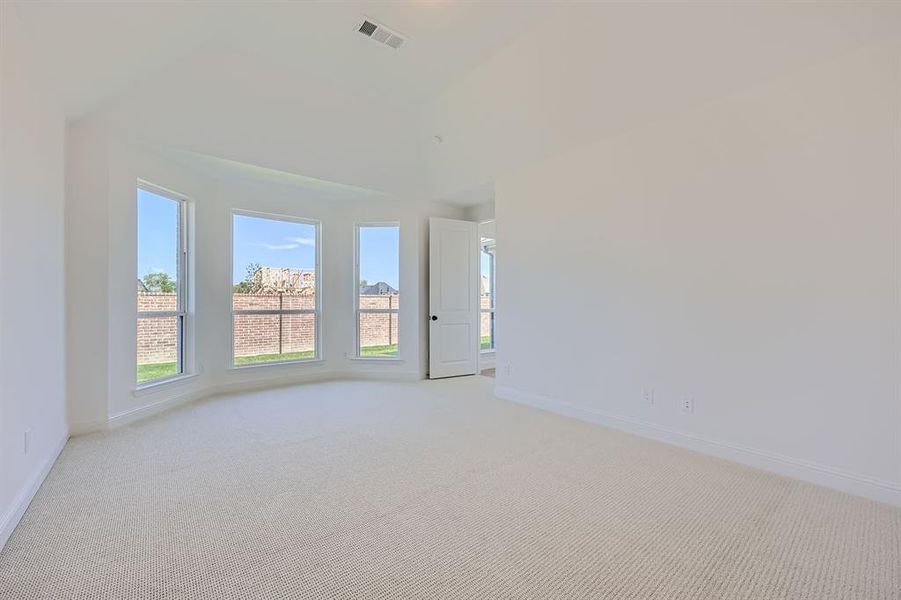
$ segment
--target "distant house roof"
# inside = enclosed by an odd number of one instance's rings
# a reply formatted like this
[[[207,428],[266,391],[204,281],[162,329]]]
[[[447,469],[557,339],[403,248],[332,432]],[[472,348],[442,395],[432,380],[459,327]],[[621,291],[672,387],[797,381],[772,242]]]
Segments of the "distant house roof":
[[[360,285],[360,295],[394,295],[398,294],[398,291],[387,283],[381,281],[374,284],[364,285]]]

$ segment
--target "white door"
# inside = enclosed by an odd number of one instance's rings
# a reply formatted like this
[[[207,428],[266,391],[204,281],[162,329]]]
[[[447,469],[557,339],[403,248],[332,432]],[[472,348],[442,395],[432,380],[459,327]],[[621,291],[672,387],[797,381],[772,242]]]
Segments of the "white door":
[[[429,378],[437,378],[476,374],[478,369],[479,347],[479,236],[477,223],[440,218],[430,218],[429,259],[430,268],[429,275]]]

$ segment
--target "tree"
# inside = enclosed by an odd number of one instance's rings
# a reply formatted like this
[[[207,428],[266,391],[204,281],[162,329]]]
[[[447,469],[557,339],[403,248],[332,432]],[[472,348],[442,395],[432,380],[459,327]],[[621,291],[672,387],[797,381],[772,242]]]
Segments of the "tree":
[[[256,274],[261,268],[261,264],[253,262],[248,264],[246,268],[245,275],[245,280],[249,283],[253,282]]]
[[[361,279],[360,282],[360,286],[366,286],[368,285],[368,281],[365,279]]]
[[[252,293],[255,289],[256,286],[254,281],[256,273],[261,269],[261,264],[253,262],[246,267],[244,280],[234,285],[233,289],[234,293]]]
[[[145,275],[142,281],[148,292],[159,293],[175,293],[176,289],[176,283],[167,272],[152,272]]]

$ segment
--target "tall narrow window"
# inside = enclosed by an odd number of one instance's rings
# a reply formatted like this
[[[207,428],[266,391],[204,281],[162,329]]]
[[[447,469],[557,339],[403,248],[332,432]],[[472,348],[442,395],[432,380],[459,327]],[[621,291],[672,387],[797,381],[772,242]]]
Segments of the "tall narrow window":
[[[495,239],[482,238],[480,255],[481,273],[480,307],[481,315],[480,331],[481,335],[481,351],[486,352],[493,352],[495,348]]]
[[[399,356],[398,329],[399,304],[399,228],[396,224],[360,225],[356,230],[356,259],[355,264],[356,294],[357,356],[361,358],[390,358]]]
[[[142,183],[137,190],[137,384],[142,385],[179,376],[185,372],[187,285],[187,249],[186,202],[173,194]]]
[[[318,222],[282,217],[261,216],[249,213],[235,212],[233,216],[233,296],[233,365],[243,366],[313,360],[319,358],[319,226]]]

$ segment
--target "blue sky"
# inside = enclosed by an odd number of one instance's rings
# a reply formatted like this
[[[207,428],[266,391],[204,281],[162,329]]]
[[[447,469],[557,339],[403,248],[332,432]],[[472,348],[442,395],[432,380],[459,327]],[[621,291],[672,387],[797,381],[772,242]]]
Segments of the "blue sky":
[[[308,224],[234,214],[234,239],[233,284],[244,279],[249,263],[258,263],[262,266],[313,270],[315,266],[315,227]],[[141,278],[149,272],[165,272],[176,279],[178,202],[138,188],[138,274]],[[361,278],[371,283],[383,281],[399,289],[399,243],[397,227],[364,227],[360,233],[361,263]]]
[[[361,227],[360,232],[360,278],[372,284],[382,281],[399,290],[399,229],[395,226],[388,227]]]
[[[248,265],[255,262],[261,266],[278,268],[287,267],[295,269],[315,270],[315,225],[235,214],[234,218],[233,241],[233,283],[238,283],[245,278]]]
[[[233,283],[244,280],[248,264],[255,262],[263,266],[312,270],[315,266],[315,226],[306,224],[240,215],[234,215],[234,254]],[[372,283],[383,281],[398,288],[398,229],[394,227],[368,227],[361,229],[361,277]]]
[[[166,272],[175,280],[177,269],[177,254],[178,250],[177,237],[178,216],[179,206],[177,202],[141,189],[137,190],[138,229],[137,233],[138,239],[138,277],[142,278],[147,274],[153,272]]]

